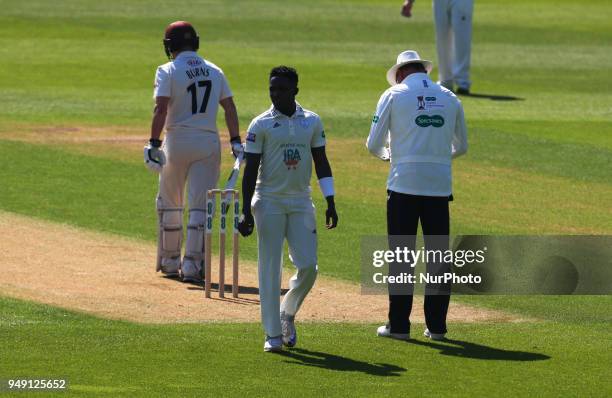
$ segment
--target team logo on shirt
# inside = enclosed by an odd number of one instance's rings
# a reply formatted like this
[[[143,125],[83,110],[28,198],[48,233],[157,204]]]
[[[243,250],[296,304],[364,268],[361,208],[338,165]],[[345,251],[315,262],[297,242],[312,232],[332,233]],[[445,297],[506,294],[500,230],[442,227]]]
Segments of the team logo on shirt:
[[[379,117],[378,115],[374,115],[372,121],[372,123],[377,123],[379,121]]]
[[[251,132],[247,134],[246,141],[253,142],[253,143],[256,142],[256,134]]]
[[[301,127],[306,129],[306,127],[307,129],[310,123],[308,119],[301,119],[299,122],[299,123]]]
[[[287,167],[288,170],[292,169],[296,169],[299,162],[300,162],[301,158],[299,151],[297,148],[285,148],[284,153],[284,162]]]
[[[425,115],[420,115],[415,119],[415,122],[418,126],[423,127],[427,127],[432,126],[436,128],[442,127],[443,126],[445,122],[443,117],[439,115],[431,115],[433,116]]]
[[[417,109],[418,111],[425,110],[430,110],[433,108],[443,108],[446,107],[442,104],[438,104],[437,102],[437,98],[434,96],[417,96],[418,105]]]
[[[273,126],[272,127],[272,128],[276,128],[280,126],[281,126],[281,124],[277,122],[275,122]]]
[[[418,103],[418,107],[417,110],[425,110],[425,104],[424,97],[422,96],[417,96]]]

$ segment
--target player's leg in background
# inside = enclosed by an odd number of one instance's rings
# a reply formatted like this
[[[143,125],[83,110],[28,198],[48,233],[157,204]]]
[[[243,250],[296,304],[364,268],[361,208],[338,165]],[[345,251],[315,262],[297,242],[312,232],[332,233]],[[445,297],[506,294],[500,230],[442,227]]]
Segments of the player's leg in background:
[[[220,173],[220,142],[218,136],[206,133],[195,135],[189,140],[193,158],[197,159],[190,164],[188,175],[188,191],[189,219],[182,272],[184,280],[200,281],[204,259],[203,254],[206,213],[206,196],[208,190],[216,188]]]
[[[452,71],[457,87],[468,91],[471,85],[470,76],[471,52],[472,28],[473,0],[454,0],[455,3],[452,9],[451,16],[451,22],[453,34],[453,45],[454,49]]]
[[[281,282],[282,270],[283,246],[286,233],[287,217],[283,208],[274,201],[255,196],[252,203],[252,210],[256,225],[258,241],[258,269],[260,304],[262,323],[267,336],[276,337],[281,336],[280,305]]]
[[[453,43],[451,26],[450,3],[451,0],[433,0],[433,12],[435,28],[436,44],[438,60],[438,72],[440,84],[452,90],[454,81],[452,71],[452,55],[453,51],[452,44]]]
[[[414,250],[416,243],[416,238],[419,216],[421,209],[421,201],[419,196],[409,195],[388,191],[387,210],[387,228],[389,244],[389,249],[393,250],[397,247],[406,247],[410,250]],[[391,333],[410,334],[410,323],[409,319],[412,307],[414,285],[398,284],[400,285],[389,285],[389,311],[388,315]],[[414,269],[409,264],[401,263],[390,263],[389,268],[389,275],[398,275],[403,272],[413,273]]]
[[[188,165],[183,159],[181,147],[170,136],[164,144],[164,150],[167,162],[162,169],[159,179],[159,190],[156,203],[160,224],[158,246],[158,253],[161,257],[161,271],[165,274],[171,276],[179,275],[181,247],[183,232],[182,227],[184,199],[183,195]]]
[[[423,202],[423,211],[421,215],[421,222],[423,233],[425,237],[425,246],[426,250],[439,250],[443,252],[449,249],[449,216],[448,197],[427,197]],[[430,332],[438,334],[443,334],[447,332],[446,325],[446,320],[450,299],[450,283],[445,284],[437,284],[427,285],[424,305],[424,309],[426,324]],[[450,264],[442,262],[435,261],[427,264],[427,273],[435,275],[441,275],[446,272],[450,272]]]
[[[280,310],[289,316],[295,316],[305,298],[314,284],[317,276],[317,243],[316,222],[313,203],[310,199],[294,199],[293,201],[297,203],[297,207],[298,212],[293,212],[288,215],[287,236],[290,258],[297,269],[296,273],[290,280],[289,289],[284,298]]]

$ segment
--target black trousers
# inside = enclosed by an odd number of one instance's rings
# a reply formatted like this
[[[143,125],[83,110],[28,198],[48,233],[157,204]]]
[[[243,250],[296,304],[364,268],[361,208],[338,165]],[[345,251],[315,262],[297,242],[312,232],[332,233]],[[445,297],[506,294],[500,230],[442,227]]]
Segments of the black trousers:
[[[390,249],[407,246],[410,251],[415,249],[419,220],[425,239],[425,250],[447,250],[449,246],[449,197],[418,196],[388,191],[387,210],[387,226]],[[450,298],[450,285],[428,285],[425,292],[424,309],[426,327],[433,333],[447,333],[446,320]],[[401,291],[389,287],[389,319],[391,333],[410,333],[410,323],[409,319],[413,302],[412,285],[408,286],[404,285],[403,289],[410,289]],[[438,263],[427,263],[427,273],[438,274],[450,271],[450,264]],[[389,273],[391,275],[415,270],[404,264],[390,264]]]

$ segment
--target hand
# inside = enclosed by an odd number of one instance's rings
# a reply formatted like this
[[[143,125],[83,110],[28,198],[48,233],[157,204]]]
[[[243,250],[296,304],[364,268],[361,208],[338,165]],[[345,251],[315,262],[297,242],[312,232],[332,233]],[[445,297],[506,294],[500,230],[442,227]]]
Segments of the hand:
[[[238,226],[238,230],[243,237],[247,237],[247,236],[251,235],[254,229],[254,220],[251,212],[243,212],[243,213],[240,218],[240,220]]]
[[[160,149],[161,141],[152,139],[144,148],[144,160],[145,164],[151,171],[159,173],[162,169],[166,162],[166,158],[164,152]]]
[[[333,200],[333,199],[331,201],[328,199],[328,206],[325,214],[326,216],[326,228],[328,229],[332,229],[336,227],[338,223],[338,217]],[[329,197],[329,198],[333,198],[333,197]]]
[[[235,137],[234,137],[230,140],[232,153],[235,158],[237,158],[243,155],[244,151],[244,146],[241,142],[241,140],[239,136]]]
[[[405,17],[411,17],[411,11],[414,1],[415,0],[406,0],[403,5],[401,11],[401,15]]]

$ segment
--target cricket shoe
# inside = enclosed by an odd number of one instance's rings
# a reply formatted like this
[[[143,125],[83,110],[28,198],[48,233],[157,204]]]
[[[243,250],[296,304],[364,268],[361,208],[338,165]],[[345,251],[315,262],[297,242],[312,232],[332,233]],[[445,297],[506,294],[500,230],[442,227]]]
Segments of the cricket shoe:
[[[409,340],[410,338],[410,334],[408,333],[391,333],[389,324],[388,324],[380,326],[377,330],[377,336],[382,337],[386,337],[395,339],[400,340]]]
[[[181,278],[183,282],[201,283],[203,282],[202,269],[202,261],[196,261],[195,259],[185,256],[183,262],[181,269]]]
[[[264,352],[278,352],[282,351],[282,346],[283,342],[281,336],[272,337],[266,336],[266,339],[264,345]]]
[[[294,322],[295,318],[295,315],[289,315],[282,311],[281,314],[281,318],[282,340],[283,344],[288,347],[294,347],[297,342],[297,335],[295,326]]]
[[[176,257],[177,258],[162,258],[161,265],[161,272],[166,276],[171,277],[175,277],[179,276],[179,271],[181,265],[180,258]]]
[[[444,87],[451,91],[454,91],[454,86],[452,81],[437,81],[436,83],[439,85]]]
[[[470,91],[469,88],[463,88],[459,87],[455,92],[455,94],[460,95],[464,95],[468,96],[470,95]]]
[[[436,341],[440,341],[445,339],[445,333],[439,333],[441,334],[429,332],[429,329],[426,328],[423,334],[426,337]]]

